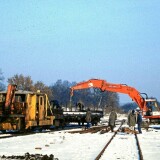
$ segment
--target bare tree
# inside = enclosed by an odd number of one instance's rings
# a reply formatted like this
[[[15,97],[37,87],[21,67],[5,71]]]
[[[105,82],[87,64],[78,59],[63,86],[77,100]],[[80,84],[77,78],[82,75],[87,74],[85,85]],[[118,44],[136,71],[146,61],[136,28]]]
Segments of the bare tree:
[[[139,106],[134,102],[130,103],[126,103],[121,106],[121,108],[124,112],[128,113],[129,111],[137,108]]]
[[[33,89],[33,82],[30,76],[26,76],[26,77],[21,74],[20,75],[16,74],[17,75],[12,76],[14,77],[8,78],[8,83],[12,84],[16,84],[17,85],[17,89],[21,90],[25,90],[32,91]]]
[[[3,82],[4,82],[4,77],[2,72],[0,68],[0,91],[4,90],[5,88],[5,86]]]
[[[54,100],[58,100],[60,104],[60,105],[65,106],[69,105],[70,95],[70,87],[72,84],[66,80],[65,81],[59,80],[57,80],[55,84],[51,86],[50,87],[52,91],[53,98]]]
[[[37,92],[37,90],[40,90],[40,92],[45,93],[50,97],[48,98],[52,97],[52,93],[51,89],[42,82],[41,81],[37,81],[34,85],[33,81],[30,76],[25,76],[21,74],[20,75],[16,74],[17,75],[12,76],[14,77],[8,78],[8,83],[15,84],[17,85],[17,89],[20,90],[25,90],[30,91]]]
[[[42,82],[41,81],[37,81],[34,85],[33,87],[33,91],[37,92],[35,91],[40,90],[40,92],[45,93],[48,95],[49,99],[53,98],[52,97],[52,93],[51,89]]]

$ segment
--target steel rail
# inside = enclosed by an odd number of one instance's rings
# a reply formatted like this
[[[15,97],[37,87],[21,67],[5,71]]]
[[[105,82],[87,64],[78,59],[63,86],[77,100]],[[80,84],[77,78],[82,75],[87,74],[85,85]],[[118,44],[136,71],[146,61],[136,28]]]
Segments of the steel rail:
[[[59,131],[59,132],[64,131],[72,130],[73,128],[77,128],[77,126],[70,128],[65,127],[67,128],[62,129],[58,128],[59,129],[53,128],[55,129],[50,129],[49,131],[37,130],[37,132],[33,130],[26,131],[22,132],[13,132],[15,133],[9,132],[11,133],[7,132],[9,133],[4,133],[0,134],[0,139],[13,138],[11,137],[25,136],[37,134],[45,133],[49,133]]]
[[[118,129],[110,139],[101,151],[95,159],[95,160],[99,160],[103,154],[106,149],[109,145],[116,135],[118,130],[120,129],[124,122],[123,119],[120,126]],[[143,156],[142,152],[138,138],[137,134],[133,134],[135,135],[135,138],[137,146],[138,150],[137,148],[139,156],[139,160],[143,160]]]
[[[125,121],[123,120],[122,119],[121,124],[117,130],[117,131],[115,131],[114,135],[113,135],[104,147],[95,159],[95,160],[99,160],[103,154],[106,149],[109,145],[115,136],[116,136],[117,132],[122,126]]]
[[[139,158],[139,160],[143,160],[143,157],[142,152],[138,138],[137,134],[135,134],[136,143],[138,148]]]

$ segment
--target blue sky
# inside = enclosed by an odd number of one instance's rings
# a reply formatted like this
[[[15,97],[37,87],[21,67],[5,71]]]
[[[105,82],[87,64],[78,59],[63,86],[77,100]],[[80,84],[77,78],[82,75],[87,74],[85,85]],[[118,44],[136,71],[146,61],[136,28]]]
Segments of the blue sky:
[[[0,0],[0,67],[6,80],[16,74],[22,74],[26,76],[31,76],[34,82],[41,81],[47,85],[51,85],[59,79],[78,82],[92,78],[100,78],[112,83],[124,83],[134,87],[141,92],[146,92],[150,96],[155,96],[160,101],[160,71],[159,67],[160,57],[160,13],[160,0],[140,0],[136,1],[122,0],[75,0],[33,0],[22,1],[20,0]],[[121,102],[125,102],[129,100],[128,96],[121,95]]]

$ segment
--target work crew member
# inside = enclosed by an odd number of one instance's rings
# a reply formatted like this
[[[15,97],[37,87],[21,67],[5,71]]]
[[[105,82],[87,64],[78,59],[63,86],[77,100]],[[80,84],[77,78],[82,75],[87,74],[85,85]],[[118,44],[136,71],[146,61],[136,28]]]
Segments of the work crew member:
[[[91,112],[89,108],[88,107],[86,114],[86,119],[85,117],[87,124],[87,126],[85,127],[90,128],[91,118]]]
[[[133,110],[129,113],[128,118],[128,124],[131,130],[134,130],[135,129],[136,119],[136,115],[134,110]]]
[[[142,132],[141,130],[142,118],[141,111],[137,111],[137,119],[138,131],[141,135]]]
[[[151,108],[149,108],[146,113],[146,116],[152,116],[152,112]]]
[[[117,115],[115,111],[113,110],[115,109],[112,109],[109,116],[109,125],[111,129],[112,133],[115,126],[115,122],[117,118]]]

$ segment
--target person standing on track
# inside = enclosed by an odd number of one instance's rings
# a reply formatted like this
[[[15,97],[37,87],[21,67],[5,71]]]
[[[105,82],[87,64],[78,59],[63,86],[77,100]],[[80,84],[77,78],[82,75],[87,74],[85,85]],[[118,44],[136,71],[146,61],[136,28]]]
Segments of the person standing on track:
[[[137,119],[138,131],[140,135],[142,133],[141,128],[142,122],[142,118],[141,111],[137,111]]]
[[[89,108],[88,107],[86,114],[86,119],[85,117],[87,124],[86,128],[88,128],[86,129],[90,128],[91,118],[91,112]]]
[[[112,133],[114,131],[115,123],[115,122],[117,118],[117,114],[113,108],[112,108],[111,112],[109,116],[109,125],[111,129]]]
[[[130,114],[128,116],[128,124],[131,130],[135,130],[136,119],[136,115],[134,110],[132,110]]]

